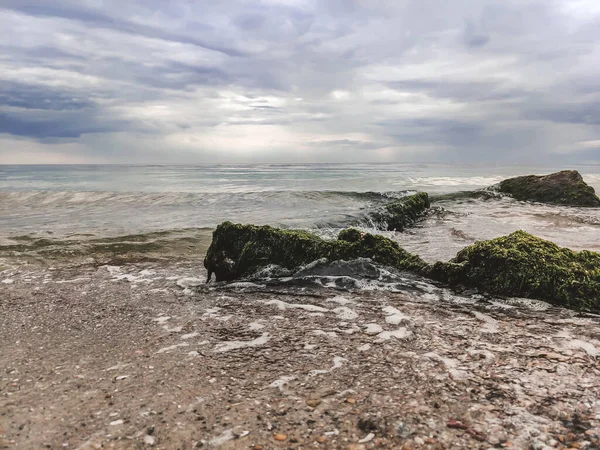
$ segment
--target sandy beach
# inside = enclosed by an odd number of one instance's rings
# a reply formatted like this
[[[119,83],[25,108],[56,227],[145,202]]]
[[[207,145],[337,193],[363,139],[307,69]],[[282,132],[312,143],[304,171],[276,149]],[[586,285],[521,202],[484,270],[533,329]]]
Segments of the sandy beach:
[[[484,301],[477,307],[434,301],[408,293],[374,292],[353,293],[330,289],[258,288],[253,284],[206,285],[201,259],[180,257],[162,261],[130,262],[119,266],[60,261],[52,268],[29,263],[4,270],[0,276],[0,368],[0,448],[52,448],[95,449],[106,448],[214,448],[231,449],[322,448],[327,449],[416,448],[600,448],[600,320],[556,307],[544,310],[498,307]]]

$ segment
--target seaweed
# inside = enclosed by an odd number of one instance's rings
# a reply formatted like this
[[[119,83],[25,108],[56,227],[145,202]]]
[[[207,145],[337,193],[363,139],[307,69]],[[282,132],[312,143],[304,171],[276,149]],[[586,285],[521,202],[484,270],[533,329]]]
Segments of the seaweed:
[[[544,176],[531,175],[512,178],[502,181],[499,185],[499,191],[510,195],[517,200],[524,201],[530,201],[571,206],[600,207],[600,199],[595,193],[594,188],[586,184],[581,175],[576,170],[567,170]]]
[[[385,237],[361,232],[355,229],[347,229],[341,232],[337,240],[325,240],[306,231],[277,229],[269,226],[244,225],[224,222],[213,232],[213,239],[205,258],[204,263],[210,280],[214,272],[217,281],[229,281],[250,275],[262,267],[274,264],[293,271],[297,270],[304,265],[322,258],[332,261],[342,259],[349,260],[361,257],[369,258],[378,263],[395,267],[400,270],[423,271],[428,265],[417,256],[407,252],[395,242]]]
[[[423,216],[427,209],[431,207],[428,194],[424,192],[420,192],[413,195],[404,197],[389,203],[383,207],[381,211],[377,211],[371,214],[373,221],[379,224],[386,224],[385,228],[389,231],[401,231],[417,222],[419,218]]]
[[[565,248],[522,231],[517,231],[507,236],[480,242],[461,250],[451,262],[437,262],[432,268],[428,275],[432,278],[450,285],[464,285],[504,296],[516,296],[543,300],[561,306],[577,309],[600,311],[600,254],[586,250],[578,252]]]

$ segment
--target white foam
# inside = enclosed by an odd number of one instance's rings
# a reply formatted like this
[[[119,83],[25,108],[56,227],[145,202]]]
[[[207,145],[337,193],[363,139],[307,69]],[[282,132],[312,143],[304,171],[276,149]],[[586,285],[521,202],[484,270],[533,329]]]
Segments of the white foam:
[[[265,325],[262,324],[257,322],[251,322],[248,326],[250,331],[257,331],[265,328]]]
[[[205,281],[200,279],[201,278],[188,277],[184,277],[182,278],[178,278],[176,282],[177,286],[183,289],[188,289],[188,288],[197,286],[205,284]],[[142,272],[139,273],[142,274]]]
[[[85,277],[81,278],[79,278],[68,280],[58,280],[54,282],[57,284],[76,283],[79,282],[88,282],[92,279]]]
[[[191,333],[185,334],[181,336],[182,341],[183,340],[187,340],[195,337],[199,335],[199,333],[197,332],[193,332]]]
[[[308,374],[309,377],[314,377],[314,376],[327,374],[334,370],[342,367],[347,360],[347,359],[337,356],[336,355],[333,359],[333,366],[329,369],[328,370],[320,369],[310,371]]]
[[[235,439],[236,437],[231,428],[223,432],[218,436],[209,440],[208,445],[209,447],[214,446],[220,446],[231,440]]]
[[[408,330],[404,327],[398,329],[393,331],[384,331],[378,334],[377,337],[378,338],[376,342],[381,342],[389,340],[393,337],[397,339],[405,339],[412,336],[412,331]]]
[[[272,300],[263,302],[267,305],[271,305],[276,306],[279,310],[296,309],[300,309],[305,310],[311,312],[320,312],[322,313],[327,312],[330,310],[315,305],[307,304],[293,304],[284,302],[280,300]]]
[[[570,349],[580,349],[585,351],[589,355],[593,357],[600,355],[600,352],[593,343],[576,339],[570,341],[566,343],[566,347]]]
[[[313,334],[320,336],[325,336],[331,338],[337,338],[337,334],[334,332],[326,332],[322,330],[313,330]]]
[[[341,307],[333,309],[333,312],[337,315],[340,320],[354,320],[358,318],[358,314],[353,310],[347,307]]]
[[[408,321],[410,318],[397,309],[391,306],[387,306],[382,309],[387,315],[385,319],[388,324],[398,325],[404,321]]]
[[[351,304],[355,304],[355,301],[351,300],[348,299],[342,296],[337,296],[326,300],[327,302],[336,303],[337,303],[343,306]]]
[[[181,347],[188,347],[189,345],[189,343],[185,342],[183,343],[175,344],[170,346],[159,349],[156,353],[159,354],[166,353]]]
[[[433,352],[428,353],[423,355],[423,356],[432,360],[437,361],[443,363],[445,367],[451,376],[455,379],[463,379],[469,377],[466,371],[458,369],[459,363],[458,361],[450,358],[443,357]]]
[[[284,376],[272,382],[269,386],[269,387],[273,388],[277,388],[281,390],[282,390],[283,386],[296,379],[296,377],[294,376]]]
[[[153,320],[153,321],[158,323],[159,324],[163,324],[167,321],[171,319],[171,317],[167,316],[160,316],[154,319]]]
[[[373,335],[381,333],[383,331],[383,327],[381,325],[374,323],[370,323],[365,325],[364,324],[366,334]]]
[[[499,328],[498,321],[491,317],[485,314],[475,311],[471,312],[476,318],[484,323],[482,330],[485,334],[486,333],[494,334],[499,332]]]
[[[266,344],[270,339],[269,333],[263,333],[263,335],[253,340],[249,341],[233,341],[220,343],[216,345],[213,351],[217,353],[222,353],[237,349],[253,347],[257,347]]]

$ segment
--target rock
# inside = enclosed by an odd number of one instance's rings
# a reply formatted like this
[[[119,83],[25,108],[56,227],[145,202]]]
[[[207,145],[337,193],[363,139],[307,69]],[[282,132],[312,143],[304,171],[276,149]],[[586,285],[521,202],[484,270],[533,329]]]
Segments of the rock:
[[[365,418],[360,418],[357,425],[360,430],[365,433],[370,433],[376,431],[378,431],[380,427],[379,423],[374,419],[372,418],[367,417]]]
[[[362,439],[359,440],[358,443],[367,443],[374,439],[375,435],[374,433],[369,433],[367,436]]]
[[[464,285],[484,290],[492,294],[540,299],[564,307],[600,312],[600,254],[588,251],[575,252],[529,234],[523,231],[518,231],[507,236],[477,243],[462,250],[451,262],[445,263],[439,262],[434,265],[429,275],[434,279],[453,285]]]
[[[425,212],[430,206],[429,196],[424,191],[416,194],[400,198],[384,206],[382,210],[372,213],[371,217],[376,224],[386,224],[385,228],[389,231],[400,231],[414,224]]]
[[[319,399],[309,399],[306,401],[306,405],[312,408],[316,408],[322,401]]]
[[[447,427],[449,428],[456,429],[467,430],[469,427],[461,422],[452,419],[447,422]]]
[[[544,176],[538,176],[532,175],[513,178],[502,181],[499,185],[499,191],[510,195],[517,200],[538,202],[571,206],[600,207],[600,199],[595,193],[594,189],[585,183],[579,172],[572,170],[563,171]]]
[[[287,435],[279,433],[276,433],[274,436],[274,440],[279,441],[283,441],[287,440]]]
[[[412,433],[411,429],[410,428],[407,424],[403,422],[396,423],[395,430],[398,437],[404,439],[409,437]]]
[[[363,233],[355,229],[347,229],[340,232],[337,240],[325,240],[305,231],[279,229],[268,226],[243,225],[224,222],[214,231],[212,242],[205,257],[204,264],[208,272],[208,280],[215,274],[217,281],[230,281],[253,274],[259,269],[271,265],[276,265],[292,271],[297,271],[301,266],[326,257],[327,261],[350,260],[362,257],[369,258],[378,263],[394,267],[398,269],[421,272],[428,266],[422,259],[405,251],[395,242],[382,236]]]

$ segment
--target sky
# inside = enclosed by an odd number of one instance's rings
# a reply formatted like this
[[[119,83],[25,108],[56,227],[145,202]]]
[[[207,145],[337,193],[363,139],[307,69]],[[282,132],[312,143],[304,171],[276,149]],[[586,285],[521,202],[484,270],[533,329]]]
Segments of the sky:
[[[583,163],[600,161],[600,1],[594,0],[177,0],[0,0],[0,163],[165,163],[424,162],[538,164],[545,162]]]

